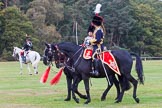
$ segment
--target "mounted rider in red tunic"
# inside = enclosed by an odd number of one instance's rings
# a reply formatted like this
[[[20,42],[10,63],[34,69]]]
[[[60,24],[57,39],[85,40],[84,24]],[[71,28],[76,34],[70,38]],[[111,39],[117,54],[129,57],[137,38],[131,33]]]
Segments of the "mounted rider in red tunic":
[[[93,52],[92,63],[93,61],[92,68],[92,72],[90,72],[91,74],[97,76],[99,75],[98,68],[98,61],[97,54],[101,53],[102,52],[104,48],[103,44],[104,34],[103,22],[103,18],[97,14],[101,13],[100,12],[101,4],[97,4],[96,7],[95,11],[93,12],[95,12],[95,16],[94,16],[90,26],[93,26],[95,28],[93,32],[93,38],[89,40],[91,41],[88,41],[91,43],[89,44],[93,46]]]
[[[99,69],[98,62],[100,59],[104,68],[104,64],[108,65],[113,71],[120,75],[121,75],[119,70],[118,66],[114,57],[111,53],[111,51],[103,51],[104,49],[103,43],[104,37],[105,33],[106,35],[105,29],[103,23],[103,18],[100,16],[99,16],[101,5],[102,4],[98,4],[97,3],[96,8],[94,12],[95,12],[95,16],[94,16],[92,21],[90,25],[88,30],[91,30],[89,29],[94,27],[96,29],[92,30],[93,32],[91,38],[87,38],[90,39],[85,41],[90,43],[86,45],[89,45],[86,49],[83,54],[83,57],[86,59],[91,59],[92,57],[92,71],[90,73],[95,76],[98,76],[99,74],[98,67]],[[90,46],[91,46],[93,47],[93,51],[90,49],[87,48]]]

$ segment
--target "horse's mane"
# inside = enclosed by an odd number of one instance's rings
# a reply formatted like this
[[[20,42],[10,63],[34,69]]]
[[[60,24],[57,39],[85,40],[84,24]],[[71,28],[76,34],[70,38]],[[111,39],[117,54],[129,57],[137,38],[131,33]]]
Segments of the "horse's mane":
[[[62,49],[59,50],[65,50],[71,52],[75,52],[81,47],[75,44],[76,43],[68,42],[62,42],[56,45],[60,46],[58,47]]]

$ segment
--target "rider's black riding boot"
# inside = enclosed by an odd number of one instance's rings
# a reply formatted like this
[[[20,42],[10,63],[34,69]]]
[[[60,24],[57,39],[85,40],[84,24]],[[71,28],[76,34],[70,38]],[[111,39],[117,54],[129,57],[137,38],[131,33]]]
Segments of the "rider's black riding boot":
[[[93,64],[92,64],[94,68],[93,67],[92,72],[90,72],[92,75],[97,76],[99,75],[98,66],[98,61],[99,60],[95,59],[93,60]]]

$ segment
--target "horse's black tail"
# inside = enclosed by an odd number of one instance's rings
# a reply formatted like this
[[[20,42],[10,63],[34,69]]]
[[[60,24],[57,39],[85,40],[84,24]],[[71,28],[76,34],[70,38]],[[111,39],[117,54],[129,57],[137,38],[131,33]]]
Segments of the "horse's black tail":
[[[136,57],[136,66],[135,64],[137,74],[140,82],[142,84],[144,84],[144,77],[143,68],[142,61],[140,57],[141,56],[139,56],[136,54],[131,52],[130,55],[131,53],[131,55]]]

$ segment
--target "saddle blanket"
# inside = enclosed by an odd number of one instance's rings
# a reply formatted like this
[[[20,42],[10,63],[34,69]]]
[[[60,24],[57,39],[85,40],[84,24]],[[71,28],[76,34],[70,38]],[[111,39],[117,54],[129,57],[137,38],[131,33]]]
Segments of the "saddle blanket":
[[[116,61],[114,57],[111,52],[107,51],[105,51],[101,53],[101,58],[102,62],[108,65],[113,71],[119,75],[121,75],[121,74]]]
[[[110,67],[113,71],[119,75],[121,75],[121,74],[116,61],[114,57],[111,53],[110,51],[105,51],[101,53],[100,58],[102,62]],[[93,53],[92,49],[85,49],[83,54],[83,58],[86,59],[91,59],[92,57],[92,51]]]
[[[87,48],[84,50],[83,57],[85,59],[91,59],[93,54],[91,53],[93,53],[93,49],[89,48]]]

